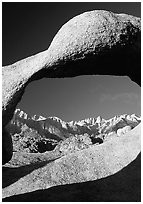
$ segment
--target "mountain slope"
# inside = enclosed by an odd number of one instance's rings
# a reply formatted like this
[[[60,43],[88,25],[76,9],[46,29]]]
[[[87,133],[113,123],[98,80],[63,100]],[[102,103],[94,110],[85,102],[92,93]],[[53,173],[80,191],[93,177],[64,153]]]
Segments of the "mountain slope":
[[[110,119],[106,120],[102,118],[99,116],[96,118],[89,118],[79,121],[73,121],[67,122],[63,121],[57,117],[50,117],[46,118],[42,116],[36,116],[38,115],[30,116],[19,109],[16,109],[13,118],[9,124],[7,126],[7,130],[11,132],[12,133],[17,133],[21,131],[21,128],[23,124],[25,124],[30,128],[37,130],[39,134],[44,135],[42,134],[46,135],[46,133],[49,133],[57,135],[57,138],[64,139],[70,136],[70,134],[81,134],[88,133],[89,135],[103,133],[107,133],[112,131],[116,132],[118,128],[121,128],[129,124],[132,128],[139,124],[141,120],[140,117],[136,116],[135,114],[129,115],[125,114],[118,116],[116,116]]]
[[[113,137],[119,136],[132,129],[140,123],[141,119],[134,114],[130,115],[125,114],[118,116],[116,116],[110,119],[106,120],[99,116],[96,118],[89,118],[79,121],[73,121],[67,122],[63,121],[57,117],[50,117],[46,118],[42,116],[36,116],[38,115],[31,116],[27,114],[19,109],[16,109],[13,118],[7,126],[7,131],[11,134],[13,142],[14,150],[15,151],[39,152],[52,151],[58,143],[58,148],[65,147],[61,152],[67,152],[66,148],[75,149],[79,149],[78,147],[82,148],[82,144],[85,148],[86,145],[87,144],[81,141],[90,141],[89,144],[100,144],[109,139]],[[78,139],[78,136],[86,139]],[[73,138],[71,141],[67,138]],[[64,141],[66,142],[59,142]]]

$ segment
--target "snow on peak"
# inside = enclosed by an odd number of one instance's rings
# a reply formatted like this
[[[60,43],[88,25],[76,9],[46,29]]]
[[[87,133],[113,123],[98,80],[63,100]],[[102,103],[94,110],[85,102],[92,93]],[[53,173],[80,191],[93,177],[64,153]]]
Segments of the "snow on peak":
[[[39,116],[35,115],[31,118],[36,121],[46,120],[46,118],[42,116]]]
[[[28,119],[28,115],[23,111],[19,110],[21,109],[16,109],[15,112],[16,115],[19,115],[19,117],[24,119]]]
[[[100,116],[99,115],[96,119],[96,123],[101,123],[102,121],[102,117]]]
[[[19,110],[21,109],[16,109],[15,112],[16,115],[21,118],[26,119],[31,119],[35,121],[40,121],[48,119],[52,120],[54,122],[60,123],[63,128],[67,129],[69,125],[70,127],[81,126],[87,126],[89,128],[95,125],[102,126],[111,126],[116,124],[122,121],[122,122],[130,124],[134,123],[135,124],[139,123],[141,121],[141,117],[140,117],[135,114],[134,113],[130,115],[128,114],[117,115],[111,118],[106,120],[104,119],[100,116],[96,117],[97,118],[92,117],[88,118],[78,121],[74,121],[66,122],[62,120],[58,117],[57,116],[51,117],[46,118],[42,116],[35,115],[31,117],[23,111]]]
[[[48,118],[58,122],[62,122],[62,120],[56,116],[52,116],[54,117],[48,117]]]

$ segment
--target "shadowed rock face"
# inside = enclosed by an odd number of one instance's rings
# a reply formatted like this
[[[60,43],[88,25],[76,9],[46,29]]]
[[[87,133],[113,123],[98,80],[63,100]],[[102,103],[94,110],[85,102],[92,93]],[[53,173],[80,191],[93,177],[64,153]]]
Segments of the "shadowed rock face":
[[[8,66],[3,67],[2,71],[3,77],[3,96],[2,100],[3,128],[12,119],[13,113],[24,92],[25,87],[32,81],[45,77],[54,77],[52,78],[61,77],[71,77],[81,75],[101,74],[108,75],[106,74],[115,75],[127,75],[134,81],[140,85],[140,75],[141,71],[140,64],[141,59],[140,58],[140,18],[139,18],[124,14],[115,14],[111,12],[103,11],[90,11],[92,12],[87,12],[75,17],[65,24],[58,32],[54,38],[50,46],[47,50],[36,55],[32,56]],[[11,148],[7,148],[6,145],[10,146],[11,142],[7,134],[3,134],[4,140],[6,141],[3,145],[4,152],[3,157],[3,163],[8,162],[12,153]]]

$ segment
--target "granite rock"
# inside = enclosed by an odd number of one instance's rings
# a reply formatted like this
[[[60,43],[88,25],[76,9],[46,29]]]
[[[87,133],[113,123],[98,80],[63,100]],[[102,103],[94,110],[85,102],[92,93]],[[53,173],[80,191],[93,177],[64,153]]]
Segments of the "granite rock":
[[[140,18],[124,14],[115,14],[108,11],[98,10],[84,13],[75,17],[62,26],[52,41],[50,46],[47,50],[35,55],[22,60],[10,65],[3,67],[2,72],[2,110],[3,130],[7,123],[11,120],[15,109],[23,94],[26,86],[32,81],[45,77],[71,77],[86,74],[101,74],[124,75],[128,76],[137,83],[140,84],[140,29],[141,31],[140,22]],[[5,161],[9,161],[9,157],[6,157]],[[105,70],[105,64],[109,66]]]

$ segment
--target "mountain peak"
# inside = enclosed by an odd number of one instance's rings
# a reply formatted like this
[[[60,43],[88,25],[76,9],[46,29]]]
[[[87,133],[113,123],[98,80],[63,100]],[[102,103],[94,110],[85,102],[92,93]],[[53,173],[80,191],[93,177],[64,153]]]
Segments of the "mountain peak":
[[[32,116],[32,119],[36,121],[45,120],[46,120],[46,118],[42,116],[37,115],[33,115],[35,116]]]
[[[32,120],[37,121],[43,120],[50,119],[59,123],[65,123],[71,125],[69,126],[74,125],[81,125],[79,126],[88,125],[96,125],[94,124],[108,121],[115,121],[119,120],[124,119],[132,121],[141,121],[141,117],[136,115],[135,113],[131,114],[132,115],[126,114],[117,115],[111,118],[106,120],[104,119],[100,116],[96,117],[97,118],[91,117],[87,118],[77,121],[72,121],[68,122],[64,121],[58,117],[56,116],[47,117],[47,118],[40,115],[35,115],[31,116],[26,113],[18,108],[15,111],[15,115],[19,115],[20,118],[27,119],[31,118]]]
[[[16,109],[15,111],[15,115],[20,115],[18,116],[24,119],[28,119],[28,114],[23,111],[19,109]]]
[[[48,118],[58,122],[62,122],[62,121],[59,117],[55,116],[51,116],[53,117],[48,117]]]
[[[13,118],[7,126],[7,130],[12,134],[19,133],[21,132],[23,127],[26,127],[23,125],[27,125],[27,127],[35,131],[39,134],[50,139],[54,139],[57,141],[63,140],[70,137],[71,135],[75,136],[76,135],[82,135],[86,134],[90,136],[96,136],[100,134],[107,135],[113,132],[117,134],[118,129],[125,128],[123,127],[129,126],[127,127],[131,129],[133,128],[139,124],[141,120],[141,118],[140,118],[134,114],[129,115],[127,114],[123,114],[119,116],[116,116],[107,120],[103,119],[101,116],[95,117],[97,118],[92,117],[88,118],[78,121],[74,121],[66,122],[55,116],[53,117],[48,117],[46,118],[42,116],[35,115],[31,116],[27,114],[19,109],[16,109]]]
[[[100,116],[99,115],[96,119],[97,124],[98,123],[101,123],[102,121],[102,117]]]

